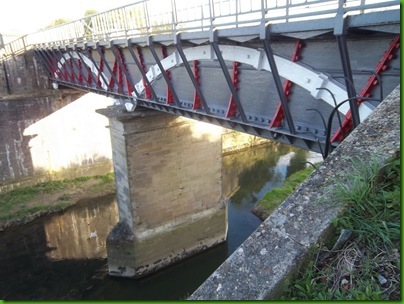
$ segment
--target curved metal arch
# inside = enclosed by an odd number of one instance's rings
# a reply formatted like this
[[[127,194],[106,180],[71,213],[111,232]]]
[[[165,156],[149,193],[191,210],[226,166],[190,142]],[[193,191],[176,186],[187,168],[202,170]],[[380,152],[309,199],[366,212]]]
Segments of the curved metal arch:
[[[323,100],[334,108],[334,101],[329,94],[317,88],[323,88],[332,91],[337,100],[343,100],[348,97],[347,92],[345,87],[328,76],[322,73],[317,72],[309,68],[276,55],[275,59],[280,76],[293,82],[297,85],[308,91],[314,98]],[[271,72],[264,50],[232,45],[219,45],[224,60],[229,61],[236,61],[241,63],[250,65],[258,70],[265,70]],[[199,60],[216,60],[217,58],[211,45],[205,45],[188,48],[183,50],[188,61]],[[160,61],[165,70],[169,70],[182,65],[182,60],[177,51]],[[152,82],[158,78],[162,74],[160,69],[157,64],[150,67],[146,75],[149,81]],[[369,103],[362,103],[360,109],[360,116],[362,121],[365,118],[373,111],[374,107]],[[134,86],[140,95],[145,89],[142,79]],[[349,104],[341,107],[340,112],[346,114],[349,109]]]
[[[92,73],[96,75],[98,74],[98,70],[97,68],[89,58],[83,54],[81,54],[81,58],[74,52],[70,52],[70,56],[69,54],[63,54],[62,58],[58,61],[58,68],[61,69],[63,64],[69,60],[73,58],[83,60],[85,65],[87,65],[90,69]],[[104,78],[106,79],[106,76],[102,71],[103,77],[100,78],[101,83],[101,87],[105,90],[107,90],[109,86],[105,83]],[[58,77],[57,73],[54,73],[55,78],[57,79]]]

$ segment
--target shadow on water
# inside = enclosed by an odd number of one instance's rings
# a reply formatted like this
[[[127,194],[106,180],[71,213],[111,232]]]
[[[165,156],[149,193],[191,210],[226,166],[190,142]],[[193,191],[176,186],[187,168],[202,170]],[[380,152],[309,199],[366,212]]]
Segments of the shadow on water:
[[[117,208],[114,195],[80,203],[62,212],[38,219],[28,224],[13,230],[0,233],[0,298],[5,300],[34,299],[50,300],[55,299],[127,300],[171,300],[186,299],[258,226],[262,221],[250,212],[257,200],[271,189],[280,185],[287,176],[305,167],[304,161],[314,161],[322,160],[316,154],[277,144],[259,148],[254,148],[223,157],[223,193],[229,197],[229,230],[227,243],[169,267],[155,274],[139,280],[114,278],[107,275],[107,266],[105,242],[108,233],[118,221]]]

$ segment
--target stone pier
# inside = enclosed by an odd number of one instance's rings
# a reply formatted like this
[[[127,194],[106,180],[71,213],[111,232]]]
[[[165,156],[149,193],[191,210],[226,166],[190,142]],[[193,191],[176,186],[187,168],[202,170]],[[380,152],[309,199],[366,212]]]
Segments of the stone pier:
[[[150,110],[137,110],[133,113],[126,112],[124,107],[116,106],[96,111],[109,118],[119,215],[120,220],[108,236],[107,245],[109,272],[112,276],[139,278],[225,241],[227,232],[227,208],[221,192],[221,167],[222,163],[221,148],[221,129],[216,127],[208,133],[205,128],[213,129],[210,125]]]

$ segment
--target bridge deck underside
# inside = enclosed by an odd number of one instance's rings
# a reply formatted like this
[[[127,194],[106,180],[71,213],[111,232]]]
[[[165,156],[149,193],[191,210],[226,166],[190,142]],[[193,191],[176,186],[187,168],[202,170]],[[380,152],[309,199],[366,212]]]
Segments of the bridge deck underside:
[[[349,54],[352,80],[347,79],[340,49],[332,31],[304,31],[297,33],[272,34],[270,39],[266,37],[274,56],[276,72],[270,62],[271,54],[267,52],[263,39],[256,32],[247,30],[222,37],[220,31],[215,38],[183,34],[173,40],[171,36],[158,36],[141,39],[102,41],[74,45],[37,47],[35,51],[49,71],[51,80],[58,84],[110,96],[136,105],[204,121],[322,153],[326,145],[327,128],[331,135],[339,129],[349,109],[347,102],[331,120],[332,124],[327,126],[330,115],[336,105],[349,97],[346,91],[346,84],[352,82],[355,92],[359,95],[370,82],[370,77],[376,73],[378,65],[392,44],[396,43],[386,63],[386,67],[377,73],[378,81],[368,92],[371,99],[359,105],[369,112],[399,84],[400,74],[399,42],[396,28],[387,32],[383,26],[367,28],[350,28],[344,37]],[[251,64],[249,60],[256,60],[257,65]],[[301,74],[301,69],[309,74]],[[279,92],[279,82],[283,87]],[[289,79],[296,80],[288,84]],[[331,145],[338,145],[338,140]],[[282,60],[289,62],[285,65]]]

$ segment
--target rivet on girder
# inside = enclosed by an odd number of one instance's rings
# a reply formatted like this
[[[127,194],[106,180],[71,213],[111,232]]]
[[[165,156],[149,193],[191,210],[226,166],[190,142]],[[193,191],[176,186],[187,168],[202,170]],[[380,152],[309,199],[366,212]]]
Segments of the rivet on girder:
[[[238,62],[234,61],[233,63],[232,78],[232,82],[236,91],[238,91],[239,75],[239,71],[238,66],[240,65]],[[236,115],[237,109],[236,103],[233,95],[231,94],[228,107],[227,112],[225,116],[226,118],[230,117],[234,117]]]
[[[174,102],[174,98],[172,93],[170,89],[167,84],[167,99],[166,104],[170,104]],[[162,56],[163,59],[167,57],[167,51],[165,46],[161,46]],[[166,74],[169,80],[171,80],[171,73],[167,70],[166,69]]]
[[[365,97],[370,97],[373,90],[378,83],[377,77],[381,75],[383,71],[387,69],[389,63],[394,57],[395,53],[399,47],[400,43],[400,35],[396,35],[389,45],[389,49],[383,53],[381,60],[377,63],[376,68],[374,72],[368,79],[367,83],[358,96]],[[342,124],[342,129],[340,128],[336,131],[331,139],[331,142],[342,141],[344,138],[343,134],[349,134],[353,125],[352,120],[352,114],[350,109],[345,116],[345,119]],[[364,101],[359,98],[358,97],[357,102],[358,106]]]
[[[193,71],[195,79],[198,85],[200,86],[200,77],[199,62],[198,60],[194,60],[193,63]],[[194,92],[193,105],[192,109],[194,110],[202,108],[201,107],[201,103],[199,95],[198,96],[196,89]]]
[[[282,124],[285,115],[283,110],[282,103],[280,102],[277,107],[275,114],[269,127],[271,128],[276,127],[280,127]],[[295,44],[294,51],[292,55],[291,60],[293,62],[295,62],[301,59],[301,53],[304,46],[303,42],[301,40],[297,40]],[[283,87],[284,92],[287,99],[287,101],[290,94],[291,94],[291,90],[293,86],[293,82],[286,80]]]

